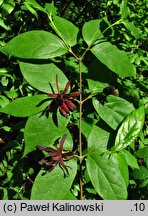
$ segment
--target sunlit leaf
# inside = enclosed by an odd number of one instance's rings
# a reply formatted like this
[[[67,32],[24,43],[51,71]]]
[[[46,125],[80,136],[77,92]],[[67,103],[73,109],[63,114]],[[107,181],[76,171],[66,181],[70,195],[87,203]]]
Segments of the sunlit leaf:
[[[66,43],[66,45],[70,47],[76,45],[77,41],[77,35],[79,30],[74,24],[67,20],[63,18],[58,16],[54,16],[52,21],[51,23],[51,27],[54,29],[58,36],[60,36],[62,40]]]
[[[94,107],[99,115],[112,129],[116,130],[119,125],[128,114],[134,110],[134,108],[132,104],[131,104],[127,101],[122,98],[113,95],[109,95],[106,99],[107,99],[107,101],[104,105],[99,102],[98,100],[94,99],[93,98],[93,103]]]
[[[32,30],[34,31],[29,31],[25,33],[23,33],[15,37],[11,40],[3,47],[0,50],[2,52],[10,56],[14,56],[19,58],[28,59],[47,59],[52,58],[63,55],[67,52],[67,50],[64,44],[61,39],[60,39],[52,33],[41,30]]]
[[[145,114],[144,112],[144,108],[142,107],[138,108],[140,109],[135,110],[126,117],[119,129],[116,137],[114,149],[117,151],[118,151],[125,148],[133,142],[138,135],[142,128],[144,123]]]
[[[25,117],[30,116],[37,113],[42,111],[49,105],[49,101],[45,101],[44,103],[40,103],[43,101],[47,99],[48,99],[47,95],[43,94],[45,95],[38,95],[26,97],[19,98],[11,102],[7,105],[4,107],[0,109],[0,112],[8,114],[13,116],[20,117]]]
[[[88,173],[90,177],[92,183],[97,192],[103,199],[112,200],[120,200],[127,199],[127,191],[125,182],[123,177],[118,166],[109,159],[98,156],[98,154],[93,154],[87,158],[87,165]]]
[[[61,200],[74,199],[74,198],[71,194],[70,196],[70,191],[69,191],[76,175],[77,169],[77,164],[76,160],[72,160],[64,164],[70,167],[69,169],[68,167],[69,172],[69,176],[65,178],[64,179],[64,174],[62,169],[61,169],[58,164],[57,167],[49,173],[44,175],[43,176],[44,171],[40,171],[35,180],[33,186],[31,194],[31,199],[34,200]]]
[[[102,43],[95,45],[91,50],[92,53],[105,65],[111,70],[115,73],[123,77],[135,77],[135,67],[131,64],[129,59],[127,55],[124,51],[120,51],[117,47],[108,42],[102,42]]]
[[[59,88],[62,90],[64,90],[65,86],[68,81],[68,80],[64,74],[56,65],[52,63],[44,64],[36,64],[24,62],[19,62],[20,68],[23,75],[27,82],[34,87],[39,90],[48,93],[52,93],[51,85],[56,94],[57,93],[56,84],[55,86],[56,79],[56,75],[58,75]]]
[[[72,150],[73,143],[72,138],[67,128],[66,129],[67,123],[68,123],[66,118],[60,115],[62,114],[58,113],[57,120],[57,125],[56,127],[54,120],[53,122],[52,114],[50,113],[48,118],[44,115],[39,114],[31,116],[28,120],[25,127],[24,137],[25,139],[25,146],[24,155],[25,155],[32,151],[36,150],[36,146],[38,145],[47,146],[52,146],[53,148],[54,141],[58,138],[62,137],[64,135],[62,134],[67,134],[67,137],[64,144],[64,149],[67,149]]]

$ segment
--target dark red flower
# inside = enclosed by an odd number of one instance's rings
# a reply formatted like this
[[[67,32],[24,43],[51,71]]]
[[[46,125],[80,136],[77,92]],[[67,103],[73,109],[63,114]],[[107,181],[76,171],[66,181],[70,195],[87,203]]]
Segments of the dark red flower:
[[[67,166],[64,163],[64,161],[68,161],[72,159],[75,152],[67,151],[63,150],[63,146],[66,138],[66,134],[64,134],[60,142],[60,146],[58,147],[56,142],[56,149],[50,148],[52,147],[41,146],[37,146],[39,150],[45,151],[50,154],[46,156],[38,163],[41,165],[45,167],[47,171],[47,172],[51,172],[56,166],[58,164],[60,164],[64,170],[65,170],[67,174],[69,174]],[[69,158],[66,157],[69,156],[73,156]]]
[[[58,76],[56,74],[56,84],[57,92],[58,92],[57,94],[53,93],[49,93],[48,96],[54,98],[57,105],[57,109],[58,107],[60,111],[66,118],[72,109],[73,110],[77,108],[76,107],[74,103],[71,101],[74,100],[78,95],[79,97],[80,93],[79,91],[68,94],[65,93],[67,92],[70,85],[70,82],[67,83],[64,90],[62,92],[59,88],[58,80]]]

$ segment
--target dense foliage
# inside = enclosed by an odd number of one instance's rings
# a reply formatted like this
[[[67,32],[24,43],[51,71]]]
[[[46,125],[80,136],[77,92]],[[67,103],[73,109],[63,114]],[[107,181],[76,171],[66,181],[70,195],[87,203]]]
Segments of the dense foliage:
[[[50,2],[46,1],[24,0],[1,0],[0,5],[0,55],[1,59],[0,66],[0,92],[0,124],[0,199],[56,199],[60,200],[88,199],[107,199],[111,200],[126,199],[147,199],[148,179],[148,155],[147,124],[148,104],[146,75],[148,63],[148,58],[146,50],[147,46],[146,0],[129,2],[128,0],[88,1],[66,0]]]

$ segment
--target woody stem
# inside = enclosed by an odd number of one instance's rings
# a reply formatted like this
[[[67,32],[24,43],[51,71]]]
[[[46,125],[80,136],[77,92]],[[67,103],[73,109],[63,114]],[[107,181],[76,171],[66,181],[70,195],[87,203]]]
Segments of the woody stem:
[[[79,58],[79,74],[80,90],[80,99],[79,103],[80,107],[79,114],[79,145],[80,161],[80,200],[83,200],[83,182],[82,175],[83,177],[82,172],[82,158],[83,160],[82,153],[83,149],[82,148],[82,103],[83,105],[82,100],[82,71],[81,66],[82,60],[83,59]]]

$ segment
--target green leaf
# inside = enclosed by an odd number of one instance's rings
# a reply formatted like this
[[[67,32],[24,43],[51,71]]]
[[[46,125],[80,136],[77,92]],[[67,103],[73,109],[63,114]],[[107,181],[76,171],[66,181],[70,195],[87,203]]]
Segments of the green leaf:
[[[144,147],[140,149],[136,152],[136,156],[140,158],[143,158],[148,157],[148,147],[146,147],[148,146]]]
[[[118,166],[123,177],[126,185],[126,187],[128,187],[129,181],[129,176],[128,165],[125,159],[122,155],[118,153],[115,153],[111,155],[110,159]]]
[[[106,97],[107,101],[103,106],[98,100],[94,99],[93,98],[93,103],[94,107],[99,115],[112,129],[116,130],[119,125],[128,114],[134,110],[134,109],[133,105],[128,102],[122,98],[112,95],[110,95]]]
[[[129,22],[126,20],[124,20],[123,23],[125,26],[131,33],[135,38],[136,39],[143,39],[143,35],[141,30],[137,27],[135,26],[133,22]]]
[[[24,2],[25,7],[37,18],[38,18],[38,14],[37,13],[34,9],[32,6],[31,8],[31,6],[28,2]]]
[[[106,84],[111,85],[115,85],[113,84],[117,82],[117,76],[114,72],[113,74],[112,71],[108,68],[96,58],[94,58],[94,59],[88,67],[88,73],[86,78],[88,79],[86,80],[89,80],[88,84],[90,84],[89,88],[90,87],[92,87],[90,90],[92,89],[93,90],[93,84],[95,88],[95,85],[97,89],[95,90],[99,89],[99,92],[102,88],[103,91],[103,84],[106,88],[108,86],[105,86]],[[100,89],[99,86],[97,84],[97,83],[100,84]],[[93,81],[90,81],[91,79]]]
[[[82,28],[82,34],[85,41],[90,48],[95,42],[103,37],[104,37],[101,31],[101,27],[100,25],[102,21],[101,19],[95,19],[97,20],[92,20],[88,22],[85,23]]]
[[[8,42],[5,46],[0,48],[0,51],[10,56],[14,56],[19,58],[30,59],[47,59],[52,58],[63,55],[64,54],[68,51],[67,50],[63,42],[58,37],[51,33],[45,31],[39,30],[35,30],[24,33],[23,33],[17,36]]]
[[[50,24],[51,26],[55,31],[60,38],[61,36],[61,39],[65,42],[68,47],[69,47],[73,46],[77,44],[77,37],[79,29],[72,23],[69,21],[63,18],[58,16],[54,16],[53,19],[52,21],[51,19],[51,24]]]
[[[66,57],[65,61],[66,65],[66,69],[64,70],[69,71],[71,71],[72,69],[73,73],[79,74],[79,64],[76,58],[74,57],[70,57],[67,59]],[[81,67],[82,73],[86,73],[85,74],[88,72],[88,68],[82,63],[81,62]]]
[[[122,155],[122,157],[124,157],[126,161],[127,164],[131,167],[137,169],[139,169],[139,164],[138,166],[137,160],[130,152],[124,149],[117,154]]]
[[[54,6],[54,2],[53,1],[50,3],[46,3],[45,6],[46,10],[49,15],[50,16],[54,17],[57,13],[57,8]]]
[[[0,6],[3,4],[4,0],[0,0]]]
[[[86,138],[87,140],[89,136],[94,125],[97,121],[97,120],[93,118],[93,115],[92,117],[88,116],[83,119],[82,120],[82,132],[83,134]],[[78,126],[79,128],[79,125]]]
[[[144,108],[142,107],[138,108],[140,109],[135,110],[127,116],[121,125],[118,131],[115,142],[115,146],[113,148],[114,150],[119,151],[125,148],[133,142],[138,135],[142,128],[144,123],[145,114],[144,112]]]
[[[0,109],[0,112],[8,114],[13,116],[20,117],[27,117],[35,114],[42,111],[49,105],[49,101],[45,101],[44,103],[40,105],[40,101],[41,102],[47,99],[48,99],[47,95],[34,95],[36,96],[31,96],[19,98],[11,102],[7,105],[4,107]]]
[[[123,20],[127,18],[128,16],[128,9],[127,4],[128,0],[122,0],[120,11],[121,11],[121,17]]]
[[[90,156],[87,159],[86,166],[87,164],[88,173],[90,177],[92,183],[98,194],[105,200],[105,199],[110,200],[117,200],[126,199],[127,197],[127,191],[125,182],[123,177],[118,166],[109,159],[98,156],[98,154],[94,154]]]
[[[64,148],[67,148],[68,150],[72,150],[73,143],[72,140],[71,136],[67,128],[66,127],[69,121],[58,112],[57,115],[57,127],[53,121],[52,114],[50,114],[48,118],[44,115],[41,116],[41,114],[34,115],[30,117],[29,118],[26,124],[25,129],[24,135],[25,141],[25,146],[24,155],[28,154],[30,152],[35,150],[37,145],[50,146],[54,147],[53,146],[54,142],[57,138],[61,137],[65,134],[67,134],[67,137],[64,144]]]
[[[9,14],[13,11],[15,6],[15,2],[12,0],[5,0],[1,6],[3,16],[4,15],[5,16]]]
[[[115,73],[123,77],[128,77],[132,76],[135,77],[136,71],[135,72],[135,67],[131,64],[129,59],[126,53],[127,52],[121,51],[115,46],[108,42],[104,42],[99,44],[98,44],[94,46],[91,50],[94,55],[104,64],[111,70]]]
[[[102,153],[106,151],[107,149],[107,147],[109,139],[110,133],[102,129],[95,125],[93,126],[88,138],[88,150],[91,152],[97,152],[101,154]]]
[[[57,93],[56,84],[55,85],[56,79],[56,75],[58,75],[59,87],[62,91],[64,89],[66,84],[68,81],[68,80],[64,74],[57,66],[52,63],[44,64],[35,64],[23,62],[19,62],[20,68],[23,75],[27,82],[34,87],[39,90],[48,93],[52,93],[51,87],[52,85],[52,87],[56,94]],[[50,85],[51,83],[51,86]]]
[[[0,17],[0,26],[4,28],[6,30],[11,30],[11,27],[8,25],[6,25],[3,19],[3,18]]]
[[[41,171],[40,171],[35,180],[33,186],[31,196],[31,200],[64,200],[73,199],[73,196],[69,194],[71,193],[69,191],[76,175],[77,169],[77,164],[76,160],[72,160],[68,162],[65,164],[71,168],[68,168],[69,172],[69,176],[65,178],[64,179],[64,174],[62,169],[61,169],[58,164],[55,169],[49,173],[44,175],[42,174],[45,172]]]
[[[147,168],[148,168],[148,147],[146,147],[148,146],[144,147],[138,150],[135,155],[139,158],[143,158]]]
[[[35,0],[25,0],[24,4],[26,5],[26,2],[28,6],[29,5],[34,8],[40,11],[45,12],[47,11],[42,7],[41,8],[41,4],[40,6]]]
[[[133,171],[132,176],[135,178],[133,179],[143,180],[148,178],[148,168],[144,167],[145,166],[140,166],[140,170],[137,170],[137,169]]]
[[[77,200],[77,198],[69,191],[67,192],[66,192],[64,197],[62,197],[62,200]]]
[[[100,93],[98,92],[102,93],[103,89],[106,87],[108,87],[108,84],[106,83],[100,82],[96,80],[88,79],[87,80],[89,88],[89,89],[91,92],[92,93]]]
[[[7,98],[4,96],[0,95],[0,107],[2,107],[2,108],[9,104],[9,102],[8,98]]]

